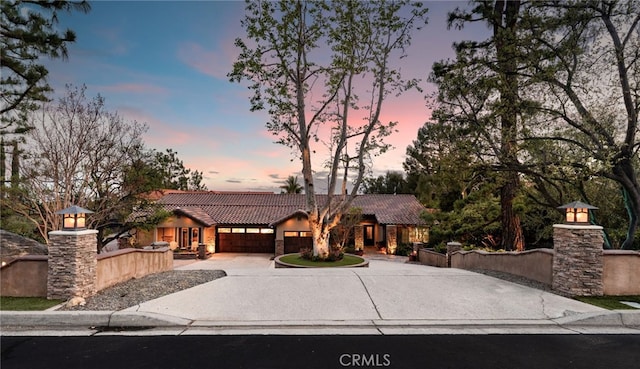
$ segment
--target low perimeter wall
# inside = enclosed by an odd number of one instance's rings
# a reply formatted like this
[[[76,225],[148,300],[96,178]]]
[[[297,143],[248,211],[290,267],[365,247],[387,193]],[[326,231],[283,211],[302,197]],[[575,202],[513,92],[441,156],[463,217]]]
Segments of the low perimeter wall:
[[[636,251],[618,250],[604,250],[603,257],[603,291],[605,295],[640,295],[640,252]]]
[[[549,249],[535,249],[522,252],[507,252],[493,253],[475,250],[473,251],[459,251],[454,253],[450,256],[451,260],[451,267],[463,269],[476,269],[493,270],[521,276],[526,278],[550,285],[552,284],[552,271],[554,251]]]
[[[418,260],[421,264],[426,265],[438,267],[448,267],[447,259],[446,255],[429,249],[423,248],[418,249]]]
[[[0,268],[0,296],[25,297],[47,297],[48,255],[26,255],[20,256]]]
[[[124,281],[134,278],[139,278],[146,275],[171,270],[173,267],[173,253],[168,247],[155,250],[124,249],[105,254],[98,255],[96,288],[98,291]]]
[[[97,255],[97,271],[96,290],[98,291],[133,278],[139,278],[147,275],[173,269],[173,252],[167,248],[154,250],[126,249]],[[0,295],[4,296],[25,297],[47,297],[48,256],[21,256],[0,268]]]

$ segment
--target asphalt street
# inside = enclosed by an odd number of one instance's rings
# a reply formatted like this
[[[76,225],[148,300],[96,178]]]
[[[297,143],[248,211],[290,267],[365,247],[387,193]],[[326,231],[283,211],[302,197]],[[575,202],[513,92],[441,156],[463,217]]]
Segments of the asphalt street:
[[[379,367],[387,368],[512,369],[561,369],[565,368],[604,369],[630,369],[640,363],[640,335],[473,335],[347,336],[218,336],[119,336],[68,337],[2,337],[2,369],[107,369],[210,368],[293,369]]]

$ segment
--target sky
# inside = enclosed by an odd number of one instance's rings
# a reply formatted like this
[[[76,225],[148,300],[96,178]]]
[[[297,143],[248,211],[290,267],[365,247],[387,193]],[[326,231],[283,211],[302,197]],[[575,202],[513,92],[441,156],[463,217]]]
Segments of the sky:
[[[301,177],[301,163],[289,148],[274,143],[276,139],[265,127],[268,117],[265,112],[250,112],[248,84],[231,83],[226,76],[238,54],[234,40],[245,35],[240,23],[244,15],[244,1],[93,1],[89,14],[75,13],[59,15],[59,27],[75,30],[77,41],[70,45],[67,60],[47,60],[45,64],[49,71],[49,83],[55,90],[54,97],[63,93],[65,84],[87,85],[87,96],[102,95],[109,111],[116,111],[124,118],[146,124],[149,130],[143,135],[146,147],[160,151],[174,149],[187,168],[203,172],[204,183],[209,190],[230,191],[265,191],[280,192],[279,186],[291,175]],[[458,6],[467,7],[467,1],[427,1],[429,23],[420,31],[415,32],[406,58],[394,61],[405,78],[421,78],[424,92],[412,91],[385,101],[381,117],[383,121],[398,121],[397,132],[387,139],[394,149],[372,160],[373,175],[402,170],[406,149],[416,139],[418,130],[430,117],[424,95],[435,88],[425,81],[434,62],[455,56],[451,45],[455,41],[484,38],[489,34],[486,26],[472,25],[462,30],[446,29],[446,14]],[[318,163],[327,156],[316,159],[314,170],[320,173],[323,169]],[[326,191],[327,186],[319,180],[317,189]]]

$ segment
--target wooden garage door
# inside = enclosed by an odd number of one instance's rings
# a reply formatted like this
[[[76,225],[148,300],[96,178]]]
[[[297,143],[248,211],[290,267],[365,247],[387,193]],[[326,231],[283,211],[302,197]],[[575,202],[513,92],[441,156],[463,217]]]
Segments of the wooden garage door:
[[[301,248],[312,248],[313,244],[312,237],[310,237],[309,232],[284,232],[284,253],[299,253]]]
[[[240,227],[234,227],[232,228],[218,228],[217,237],[217,252],[257,253],[274,253],[275,249],[275,235],[272,229],[266,228]]]

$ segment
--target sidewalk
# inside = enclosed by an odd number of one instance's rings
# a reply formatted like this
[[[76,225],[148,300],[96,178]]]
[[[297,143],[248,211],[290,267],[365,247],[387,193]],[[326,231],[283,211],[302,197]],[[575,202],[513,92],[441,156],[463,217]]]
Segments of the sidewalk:
[[[3,335],[19,335],[23,327],[39,327],[43,330],[78,329],[92,335],[101,330],[93,327],[156,327],[126,334],[465,334],[504,334],[640,333],[640,311],[609,311],[550,293],[464,270],[428,267],[373,257],[368,268],[332,269],[275,269],[272,262],[265,256],[245,254],[221,254],[207,260],[184,264],[176,269],[222,269],[228,273],[226,277],[160,298],[117,312],[7,312],[2,314]]]

